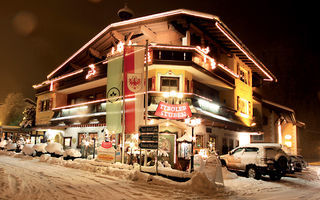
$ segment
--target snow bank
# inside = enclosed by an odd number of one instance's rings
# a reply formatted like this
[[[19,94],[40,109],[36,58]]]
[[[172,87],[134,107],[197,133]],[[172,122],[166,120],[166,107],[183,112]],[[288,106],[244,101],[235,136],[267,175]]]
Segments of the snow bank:
[[[223,167],[222,170],[223,179],[227,180],[228,179],[237,179],[238,177],[236,173],[231,172],[225,167]]]
[[[196,172],[188,182],[187,180],[187,185],[189,185],[190,189],[191,189],[196,192],[205,193],[215,191],[216,187],[216,185],[215,183],[210,181],[204,172]]]
[[[8,143],[6,146],[7,150],[16,150],[17,146],[17,144],[15,143]]]
[[[184,178],[191,178],[192,176],[192,174],[188,172],[178,170],[165,167],[161,166],[163,167],[158,166],[158,173],[164,175],[173,177]],[[141,170],[145,172],[154,173],[156,173],[156,167],[154,166],[141,166]]]
[[[5,147],[7,144],[7,140],[2,140],[0,143],[0,148],[5,148]]]
[[[50,157],[51,159],[51,155],[49,154],[44,154],[40,156],[39,161],[42,162],[46,162]]]
[[[70,156],[71,157],[81,157],[81,154],[79,150],[75,149],[67,149],[63,154],[64,157]]]
[[[48,143],[46,147],[45,148],[46,151],[50,153],[54,153],[59,155],[63,155],[63,151],[64,153],[62,145],[59,143]]]
[[[35,150],[33,148],[34,145],[32,144],[25,144],[22,150],[23,154],[28,155],[34,155],[35,154]]]
[[[47,144],[45,143],[38,143],[40,144],[35,144],[33,147],[34,150],[38,152],[46,153],[47,152],[45,148],[46,148]]]

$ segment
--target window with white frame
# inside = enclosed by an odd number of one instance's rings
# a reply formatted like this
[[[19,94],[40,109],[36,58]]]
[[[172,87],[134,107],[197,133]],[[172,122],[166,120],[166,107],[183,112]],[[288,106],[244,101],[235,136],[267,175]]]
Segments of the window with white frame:
[[[160,83],[160,91],[165,92],[169,92],[174,91],[178,92],[179,90],[179,77],[173,77],[165,76],[161,76]]]

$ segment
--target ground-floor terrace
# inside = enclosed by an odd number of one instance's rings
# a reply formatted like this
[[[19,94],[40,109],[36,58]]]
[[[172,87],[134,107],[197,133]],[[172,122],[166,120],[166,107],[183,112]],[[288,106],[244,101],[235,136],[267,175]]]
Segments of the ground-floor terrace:
[[[250,143],[250,136],[259,133],[254,131],[248,132],[249,128],[242,125],[238,122],[225,118],[216,116],[215,117],[202,114],[195,114],[194,118],[199,119],[200,123],[193,127],[188,125],[184,120],[162,119],[149,113],[148,125],[155,125],[159,126],[158,152],[158,160],[163,164],[175,169],[186,171],[190,170],[191,157],[194,156],[208,157],[212,154],[225,154],[232,149],[240,145]],[[113,157],[111,162],[122,162],[130,164],[140,163],[140,156],[142,165],[155,165],[156,149],[140,150],[139,143],[139,133],[131,134],[125,134],[124,145],[123,144],[122,133],[116,134],[108,134],[104,116],[99,117],[101,118],[79,119],[54,121],[56,126],[45,126],[33,128],[33,132],[37,133],[37,140],[32,141],[35,143],[44,142],[53,142],[60,143],[65,150],[70,148],[79,150],[82,156],[91,159],[99,156],[99,148],[103,142],[107,142],[111,144],[114,149]],[[195,165],[199,165],[196,160],[195,158]]]

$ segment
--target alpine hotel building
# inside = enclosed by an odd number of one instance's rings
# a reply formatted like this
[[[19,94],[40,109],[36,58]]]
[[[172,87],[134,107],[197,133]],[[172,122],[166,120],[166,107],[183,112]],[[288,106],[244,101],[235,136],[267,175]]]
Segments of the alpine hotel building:
[[[44,82],[33,86],[36,92],[37,103],[36,122],[35,130],[41,135],[45,135],[48,140],[59,142],[67,148],[79,148],[84,137],[96,138],[98,146],[104,141],[106,133],[118,150],[124,141],[126,151],[138,149],[138,129],[140,125],[151,124],[159,124],[159,148],[168,153],[170,162],[172,166],[181,160],[187,160],[190,153],[190,141],[194,140],[194,152],[204,152],[200,149],[207,148],[221,154],[239,145],[249,143],[253,135],[259,136],[264,134],[262,127],[256,119],[254,109],[262,111],[262,101],[258,101],[253,96],[253,88],[260,87],[264,81],[277,81],[275,77],[216,15],[180,9],[167,12],[125,20],[111,24],[99,33],[49,74]],[[192,127],[185,123],[185,118],[199,118],[197,126]],[[192,128],[195,134],[192,138]]]

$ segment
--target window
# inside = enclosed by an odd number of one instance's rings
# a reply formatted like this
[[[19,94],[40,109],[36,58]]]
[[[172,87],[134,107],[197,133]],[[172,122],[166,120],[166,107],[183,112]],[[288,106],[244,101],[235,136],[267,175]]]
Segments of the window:
[[[238,103],[237,108],[238,106],[238,111],[240,111],[240,113],[244,114],[249,115],[249,101],[246,100],[241,98],[238,96],[237,99]]]
[[[39,102],[39,111],[42,112],[46,111],[51,110],[52,99],[45,99],[47,100],[43,100]]]
[[[92,139],[93,141],[93,137],[97,142],[98,137],[98,133],[96,132],[92,132],[88,134],[84,133],[78,133],[78,141],[77,145],[79,145],[76,147],[80,148],[82,144],[82,140],[86,139],[86,141],[90,142]],[[89,138],[86,137],[88,136]],[[90,137],[90,140],[89,139]]]
[[[243,148],[239,148],[235,150],[230,154],[232,155],[236,153],[238,153],[242,152]]]
[[[246,149],[245,147],[245,152],[258,152],[259,149],[255,147],[247,147]]]
[[[66,147],[71,147],[72,143],[72,137],[64,137],[63,146]]]
[[[229,139],[229,148],[228,146],[229,150],[229,151],[233,149],[234,148],[233,143],[233,139]]]
[[[85,139],[86,135],[85,133],[78,133],[78,140],[77,147],[80,148],[81,146],[82,140]]]
[[[203,142],[203,135],[196,135],[196,148],[200,148],[204,147]]]
[[[183,142],[182,143],[178,143],[178,156],[179,158],[190,159],[191,157],[191,143],[187,143]]]
[[[255,141],[264,141],[264,135],[262,134],[260,135],[252,135],[252,140]]]
[[[249,83],[248,78],[249,80],[248,71],[241,67],[240,68],[240,72],[239,76],[240,80],[246,84],[248,84]]]
[[[93,138],[97,141],[98,137],[98,133],[96,132],[92,132],[94,133],[89,133],[90,140],[94,139]]]
[[[178,92],[179,90],[179,78],[177,77],[167,77],[163,76],[161,77],[161,81],[160,90],[163,92],[167,92],[174,91]]]
[[[206,132],[208,133],[212,133],[212,128],[210,127],[206,127]]]

